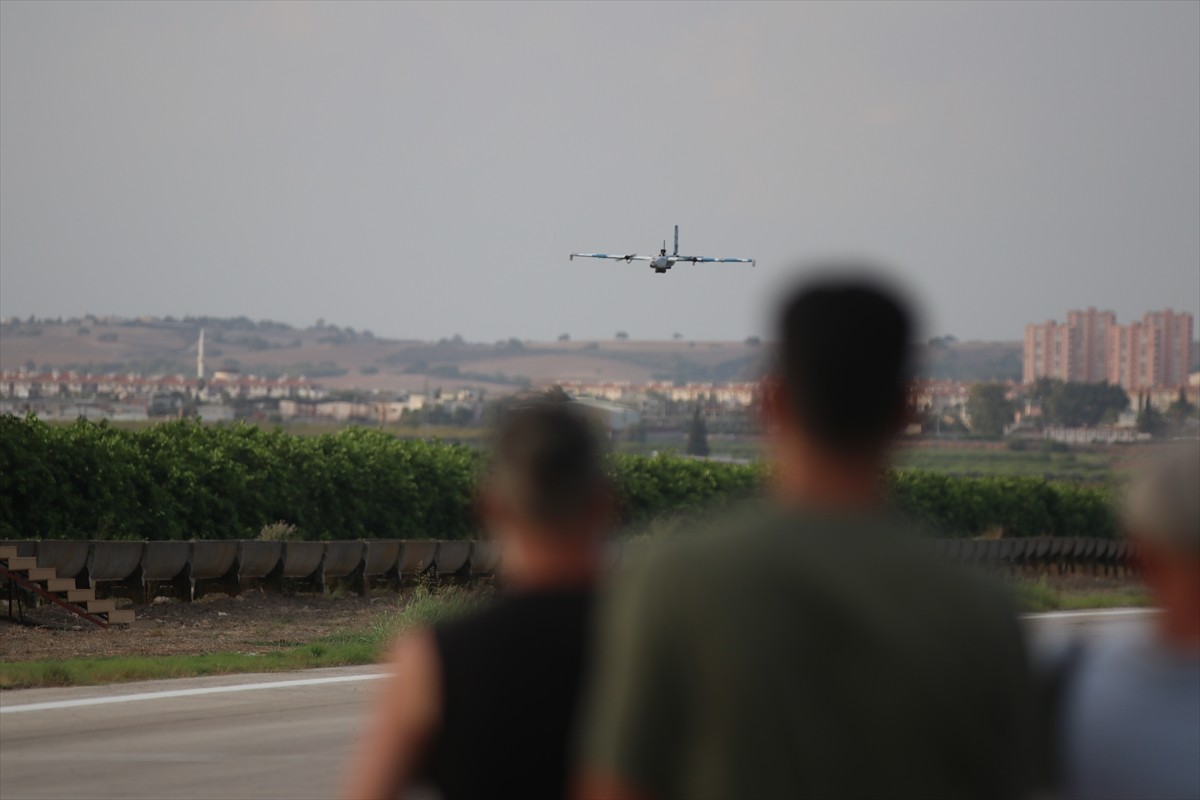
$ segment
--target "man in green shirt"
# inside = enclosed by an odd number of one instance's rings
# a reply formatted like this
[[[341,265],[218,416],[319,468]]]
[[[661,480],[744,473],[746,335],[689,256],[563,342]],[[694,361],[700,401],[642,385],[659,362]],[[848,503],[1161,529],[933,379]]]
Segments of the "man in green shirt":
[[[862,280],[830,279],[803,287],[788,299],[781,316],[779,375],[768,382],[764,409],[774,452],[770,506],[719,520],[695,536],[660,544],[611,588],[601,616],[594,682],[582,736],[579,793],[583,798],[1014,797],[1029,791],[1031,695],[1021,635],[1004,595],[933,560],[929,550],[883,507],[888,445],[905,421],[912,322],[895,296]]]

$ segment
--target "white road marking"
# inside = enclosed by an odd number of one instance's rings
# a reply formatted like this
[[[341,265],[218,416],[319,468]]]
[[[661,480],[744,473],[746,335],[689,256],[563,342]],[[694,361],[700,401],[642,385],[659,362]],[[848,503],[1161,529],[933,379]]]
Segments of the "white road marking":
[[[1159,613],[1162,609],[1154,608],[1118,608],[1120,609],[1085,610],[1032,613],[1022,615],[1023,619],[1031,620],[1083,618],[1096,617],[1112,617],[1145,615]]]
[[[13,706],[0,706],[0,714],[75,708],[109,704],[206,695],[213,694],[329,684],[386,678],[391,673],[383,672],[357,675],[302,679],[177,690],[173,690],[70,700],[36,703]]]

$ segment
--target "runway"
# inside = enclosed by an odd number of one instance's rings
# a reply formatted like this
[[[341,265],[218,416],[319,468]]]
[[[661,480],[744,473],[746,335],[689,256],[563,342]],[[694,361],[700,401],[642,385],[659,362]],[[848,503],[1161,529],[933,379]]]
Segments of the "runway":
[[[314,670],[301,673],[241,675],[121,684],[101,687],[21,690],[0,693],[0,799],[73,797],[174,800],[189,798],[326,798],[334,796],[372,698],[380,689],[381,667]],[[1057,647],[1068,636],[1107,637],[1136,632],[1156,613],[1145,609],[1033,615],[1024,619],[1036,650]]]

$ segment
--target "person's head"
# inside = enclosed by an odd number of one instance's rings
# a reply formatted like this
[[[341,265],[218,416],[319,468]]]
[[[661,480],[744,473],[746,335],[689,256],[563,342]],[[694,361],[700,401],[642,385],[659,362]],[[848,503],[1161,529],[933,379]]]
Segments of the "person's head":
[[[1139,544],[1147,583],[1163,608],[1163,632],[1176,644],[1200,650],[1200,441],[1173,446],[1135,480],[1127,498],[1124,511],[1125,527]]]
[[[503,416],[495,433],[490,469],[482,488],[481,509],[491,536],[506,543],[505,564],[518,572],[532,563],[553,570],[555,564],[591,557],[612,521],[609,485],[603,469],[603,447],[591,421],[572,403],[538,398],[515,403]]]
[[[828,277],[801,284],[784,302],[779,318],[777,362],[765,409],[782,466],[802,467],[808,474],[825,467],[866,474],[881,467],[891,440],[905,424],[914,320],[903,301],[893,292],[868,279]]]

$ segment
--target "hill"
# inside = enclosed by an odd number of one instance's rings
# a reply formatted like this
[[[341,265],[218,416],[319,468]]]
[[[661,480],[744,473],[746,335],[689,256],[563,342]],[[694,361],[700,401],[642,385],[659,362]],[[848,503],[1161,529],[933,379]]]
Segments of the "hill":
[[[472,343],[456,337],[435,342],[385,339],[365,330],[321,324],[306,328],[244,318],[152,318],[125,319],[90,317],[66,320],[6,320],[0,327],[0,369],[69,370],[84,372],[194,373],[199,328],[206,329],[206,367],[271,377],[302,374],[331,388],[391,391],[423,391],[427,386],[451,389],[474,385],[501,392],[562,381],[628,381],[719,382],[758,379],[767,363],[767,348],[752,339],[745,342],[623,340],[534,342],[511,339],[490,343]],[[1021,344],[1017,342],[962,342],[943,336],[921,347],[922,375],[954,380],[1015,380],[1021,377]]]
[[[195,373],[198,333],[205,328],[207,370],[223,369],[270,377],[302,374],[332,389],[375,389],[387,391],[421,391],[428,385],[447,389],[478,385],[500,392],[561,381],[724,381],[756,379],[761,373],[766,350],[755,342],[635,341],[630,340],[533,342],[510,339],[489,344],[467,342],[458,337],[431,342],[384,339],[349,327],[321,325],[301,329],[274,322],[255,322],[244,318],[122,319],[88,317],[70,320],[5,321],[0,327],[0,369],[69,370],[84,372]]]

